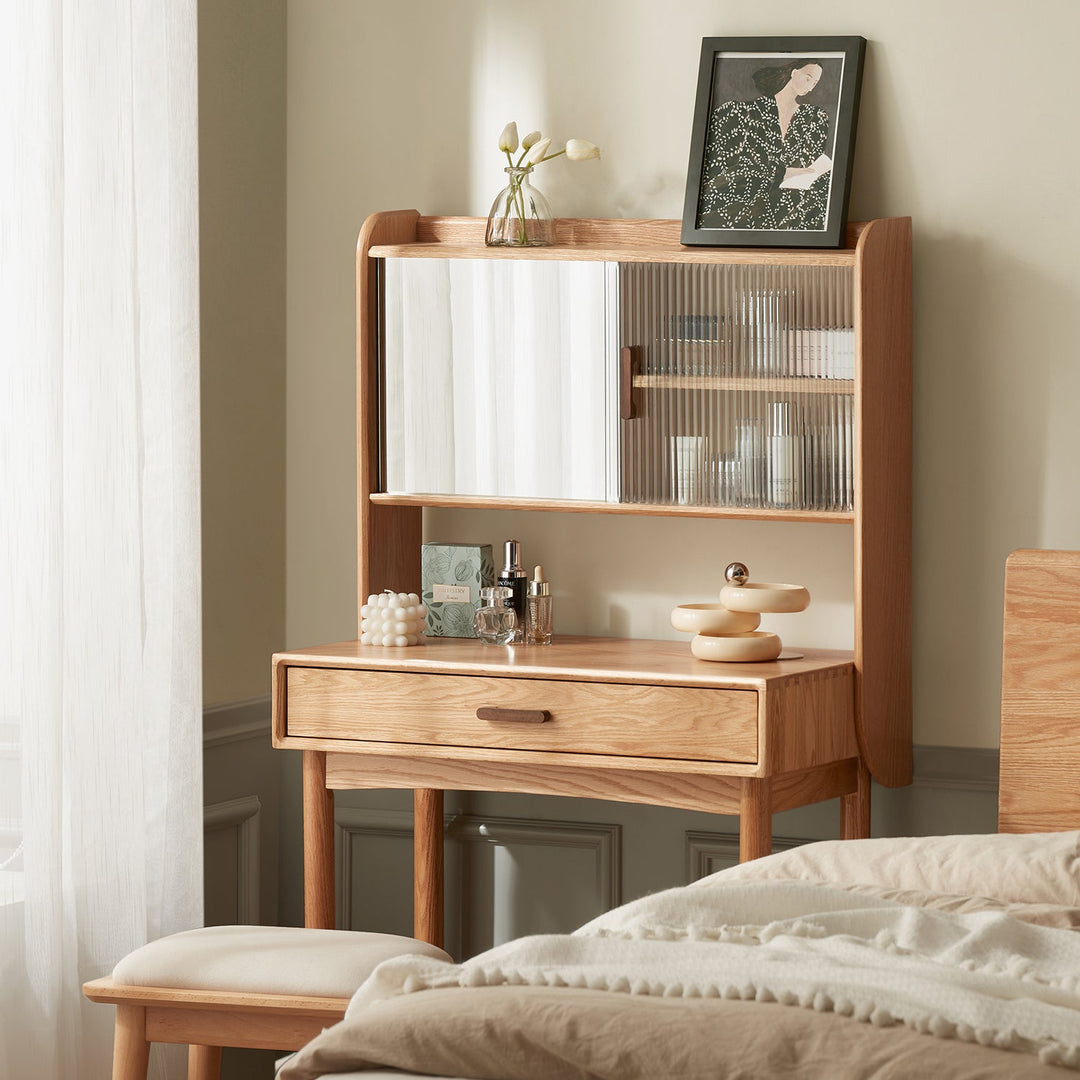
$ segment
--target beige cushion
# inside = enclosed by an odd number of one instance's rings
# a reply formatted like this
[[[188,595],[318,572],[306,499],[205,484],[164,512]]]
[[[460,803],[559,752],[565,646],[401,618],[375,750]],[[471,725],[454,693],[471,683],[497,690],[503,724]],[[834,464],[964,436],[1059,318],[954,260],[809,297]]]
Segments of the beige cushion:
[[[824,841],[805,845],[719,872],[722,879],[743,881],[772,879],[868,885],[884,888],[992,898],[1005,903],[1048,904],[1080,907],[1080,831],[1036,834],[995,834]]]
[[[349,997],[381,961],[404,954],[418,954],[451,961],[451,957],[441,949],[411,938],[378,933],[257,926],[216,926],[182,932],[148,943],[125,956],[113,970],[113,978],[118,984],[228,991],[289,994],[323,997]]]

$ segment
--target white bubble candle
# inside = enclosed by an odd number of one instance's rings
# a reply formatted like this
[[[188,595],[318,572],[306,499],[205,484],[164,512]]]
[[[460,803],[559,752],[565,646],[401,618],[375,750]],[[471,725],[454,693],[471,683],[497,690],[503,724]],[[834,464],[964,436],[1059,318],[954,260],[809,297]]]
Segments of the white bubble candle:
[[[422,640],[426,611],[417,594],[387,590],[380,594],[370,594],[360,611],[360,643],[366,645],[403,647],[420,644]]]

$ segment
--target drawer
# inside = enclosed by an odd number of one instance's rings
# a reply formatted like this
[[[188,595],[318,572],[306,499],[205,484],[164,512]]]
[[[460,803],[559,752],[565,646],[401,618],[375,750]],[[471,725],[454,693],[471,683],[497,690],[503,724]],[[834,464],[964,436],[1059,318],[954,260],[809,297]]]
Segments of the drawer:
[[[748,763],[757,762],[757,691],[709,688],[296,667],[287,668],[286,732],[291,736],[450,746],[465,746]],[[478,708],[545,711],[550,718],[541,724],[476,718]]]

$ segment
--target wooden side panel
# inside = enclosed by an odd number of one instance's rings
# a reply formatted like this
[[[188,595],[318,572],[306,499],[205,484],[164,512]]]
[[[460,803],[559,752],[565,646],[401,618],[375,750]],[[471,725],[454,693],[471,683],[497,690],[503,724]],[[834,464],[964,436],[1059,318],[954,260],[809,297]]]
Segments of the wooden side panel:
[[[900,786],[912,782],[911,617],[912,384],[911,219],[899,218],[871,222],[859,236],[856,272],[856,330],[857,352],[855,486],[855,592],[856,728],[862,755],[873,777],[885,786]]]
[[[1057,831],[1080,828],[1080,590],[1080,551],[1015,551],[1007,561],[1005,574],[999,810],[998,827],[1001,832]]]
[[[379,405],[379,351],[378,338],[380,291],[377,286],[374,260],[368,257],[368,249],[375,244],[404,243],[415,240],[418,212],[413,209],[372,214],[360,229],[356,255],[357,319],[356,345],[357,439],[358,612],[369,594],[389,589],[420,592],[420,549],[422,541],[422,508],[371,504],[369,495],[378,490],[378,466],[380,458],[378,425]]]
[[[840,668],[804,674],[786,681],[782,687],[770,688],[763,697],[765,708],[764,724],[760,738],[762,762],[768,775],[800,770],[856,756],[858,752],[854,716],[854,668]]]

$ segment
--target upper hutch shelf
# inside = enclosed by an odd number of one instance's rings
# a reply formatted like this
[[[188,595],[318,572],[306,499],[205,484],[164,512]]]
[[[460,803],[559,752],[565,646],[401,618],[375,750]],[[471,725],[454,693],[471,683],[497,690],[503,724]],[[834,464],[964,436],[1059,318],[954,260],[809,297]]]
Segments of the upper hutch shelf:
[[[853,266],[856,260],[856,244],[865,223],[849,224],[845,247],[837,250],[805,249],[756,249],[685,247],[679,242],[680,222],[664,220],[619,220],[557,219],[556,226],[557,245],[546,247],[487,247],[484,243],[484,219],[444,217],[423,217],[418,222],[415,240],[407,242],[380,242],[367,249],[372,258],[523,259],[558,261],[589,261],[786,266]]]
[[[855,724],[860,759],[879,782],[896,787],[911,781],[911,222],[905,217],[849,225],[842,250],[683,247],[679,221],[559,220],[556,247],[487,248],[482,218],[425,217],[405,209],[375,214],[363,224],[357,248],[358,597],[418,580],[424,507],[502,508],[846,524],[853,529]],[[572,295],[574,311],[592,311],[587,328],[600,344],[584,359],[573,353],[584,335],[574,323],[524,359],[506,351],[495,305],[471,302],[463,342],[429,348],[427,339],[394,344],[394,334],[427,333],[424,304],[451,296],[456,278],[475,272],[453,262],[474,263],[476,280],[503,282],[492,261],[548,283],[548,296]],[[496,444],[513,446],[515,458],[535,463],[531,475],[460,480],[489,449],[472,420],[499,412],[489,390],[518,375],[523,366],[537,379],[562,378],[535,434],[517,425]],[[534,342],[555,320],[541,304],[523,336],[514,317],[505,320],[514,334]],[[457,399],[459,361],[468,375],[453,425],[429,435]],[[538,497],[517,476],[557,478],[557,494]],[[427,479],[445,465],[449,483],[441,488]],[[581,473],[590,473],[590,492],[574,494]],[[421,436],[428,441],[413,460],[406,456]],[[563,272],[536,264],[570,263]],[[469,354],[483,342],[484,362]]]

